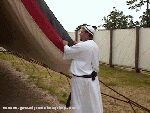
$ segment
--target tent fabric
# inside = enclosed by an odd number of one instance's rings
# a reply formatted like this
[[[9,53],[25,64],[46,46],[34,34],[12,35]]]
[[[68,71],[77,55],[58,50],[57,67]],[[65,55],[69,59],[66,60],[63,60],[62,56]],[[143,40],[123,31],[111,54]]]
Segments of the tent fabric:
[[[33,59],[46,65],[52,70],[66,74],[68,74],[69,67],[70,65],[70,61],[64,60],[63,59],[63,46],[62,41],[63,37],[57,32],[56,28],[52,25],[47,17],[42,11],[35,0],[0,0],[0,14],[1,12],[0,19],[1,21],[0,26],[0,45],[7,49],[8,50],[19,54],[23,56],[28,60]],[[62,32],[65,32],[65,30],[61,28]],[[71,41],[70,37],[67,38]],[[55,21],[59,21],[57,20],[55,19]]]
[[[57,20],[57,19],[53,13],[49,8],[45,2],[44,0],[36,0],[36,1],[38,4],[41,10],[47,17],[49,21],[53,26],[56,30],[57,32],[63,39],[68,41],[69,43],[69,45],[73,45],[73,43],[74,43],[69,35],[65,29],[64,31],[64,29],[60,22],[58,21]]]
[[[35,0],[22,0],[23,3],[26,8],[36,23],[45,34],[55,45],[56,46],[61,50],[63,51],[63,47],[62,40],[59,36],[55,29],[54,28],[48,20],[48,18],[46,18],[46,17],[42,12],[40,8],[36,2]]]

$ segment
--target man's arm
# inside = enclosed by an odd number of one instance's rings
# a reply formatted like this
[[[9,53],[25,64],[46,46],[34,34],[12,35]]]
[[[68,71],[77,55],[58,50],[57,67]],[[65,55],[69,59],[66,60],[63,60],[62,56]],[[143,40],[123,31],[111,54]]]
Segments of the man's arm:
[[[79,57],[81,52],[82,52],[83,49],[82,48],[81,44],[78,43],[70,47],[68,46],[68,42],[67,41],[63,41],[64,47],[64,59],[75,59]]]

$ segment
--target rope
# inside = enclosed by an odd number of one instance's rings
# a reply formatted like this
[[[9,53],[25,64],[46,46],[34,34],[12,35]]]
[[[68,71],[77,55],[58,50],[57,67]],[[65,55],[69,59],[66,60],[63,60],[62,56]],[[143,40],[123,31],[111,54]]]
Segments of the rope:
[[[130,104],[130,105],[133,111],[134,111],[134,113],[136,113],[132,105],[133,105],[145,111],[147,111],[148,113],[150,113],[150,109],[149,109],[133,101],[133,100],[130,99],[127,97],[119,93],[119,92],[116,91],[117,91],[106,85],[105,83],[100,80],[98,81],[103,84],[106,87],[113,91],[112,91],[125,98],[126,100],[122,100],[122,99],[117,98],[107,94],[109,94],[101,93],[103,95],[110,97],[116,100],[118,100]],[[71,77],[63,73],[60,73],[62,74],[68,78],[71,79]],[[127,100],[127,101],[126,101]]]
[[[131,107],[134,112],[135,113],[136,113],[135,108],[134,110],[133,105],[137,107],[138,108],[139,108],[144,111],[148,111],[146,112],[150,113],[150,109],[147,108],[141,105],[130,99],[122,94],[121,94],[112,88],[110,87],[100,80],[98,81],[101,83],[106,87],[111,90],[125,99],[127,100],[120,99],[104,93],[100,93],[103,95],[114,99],[119,101],[123,101],[122,102],[130,104]],[[33,62],[46,68],[50,76],[51,76],[48,70],[48,66],[45,64],[29,58],[22,56],[17,53],[6,51],[0,51],[1,52],[5,54],[6,56],[6,53],[12,54],[19,57],[24,59],[32,63],[33,65]],[[69,79],[71,79],[71,76],[65,74],[61,72],[59,73],[62,74],[66,77],[67,77],[67,79],[70,87],[70,85]],[[35,67],[37,66],[32,65]]]
[[[52,76],[49,71],[49,68],[46,68],[47,71],[50,76],[51,78]]]
[[[119,95],[123,97],[127,100],[128,100],[128,103],[130,103],[135,106],[141,109],[150,113],[150,109],[147,108],[137,103],[125,96],[121,94],[115,90],[108,86],[103,82],[100,80],[99,81],[99,82],[106,86],[108,88],[113,91]]]

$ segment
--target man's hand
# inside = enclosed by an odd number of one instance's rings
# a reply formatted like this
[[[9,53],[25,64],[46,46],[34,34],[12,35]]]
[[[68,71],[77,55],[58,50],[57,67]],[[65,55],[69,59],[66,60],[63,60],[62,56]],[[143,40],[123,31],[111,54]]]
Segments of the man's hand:
[[[68,45],[68,41],[63,40],[63,45],[65,45],[63,46]]]
[[[77,41],[74,41],[74,45],[78,43]]]

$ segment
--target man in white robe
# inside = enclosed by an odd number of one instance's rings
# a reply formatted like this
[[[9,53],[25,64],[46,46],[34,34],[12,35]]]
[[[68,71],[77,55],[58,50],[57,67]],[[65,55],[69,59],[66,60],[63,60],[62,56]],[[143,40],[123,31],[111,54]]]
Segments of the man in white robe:
[[[70,68],[71,76],[72,74],[71,85],[71,107],[73,107],[76,109],[72,109],[71,113],[103,113],[103,108],[101,94],[99,82],[97,75],[92,81],[93,78],[88,77],[86,76],[90,76],[92,72],[98,72],[99,70],[99,48],[95,42],[93,41],[94,29],[92,26],[82,26],[80,33],[80,42],[70,47],[69,47],[67,42],[65,41],[63,41],[64,45],[64,59],[70,59],[72,60]],[[84,75],[88,78],[84,78],[83,76]]]

